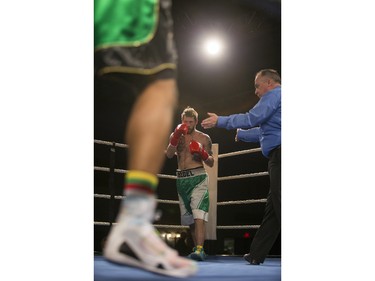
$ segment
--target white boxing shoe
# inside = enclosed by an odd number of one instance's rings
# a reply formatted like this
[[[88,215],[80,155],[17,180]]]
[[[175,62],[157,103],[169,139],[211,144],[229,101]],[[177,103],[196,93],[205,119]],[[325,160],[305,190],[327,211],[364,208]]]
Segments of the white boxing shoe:
[[[193,275],[197,272],[197,266],[196,262],[179,256],[176,251],[168,247],[162,239],[158,235],[156,230],[149,220],[154,215],[155,198],[135,197],[137,198],[126,198],[125,204],[122,208],[117,220],[117,224],[112,225],[104,250],[104,257],[110,261],[126,265],[137,267],[160,274],[177,277],[185,277]]]

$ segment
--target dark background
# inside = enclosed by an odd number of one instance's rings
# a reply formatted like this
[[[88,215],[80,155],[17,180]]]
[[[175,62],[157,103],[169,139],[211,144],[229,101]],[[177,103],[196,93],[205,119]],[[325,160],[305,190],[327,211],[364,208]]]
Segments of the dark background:
[[[256,104],[258,99],[254,94],[253,80],[256,72],[263,68],[274,68],[281,74],[281,2],[277,1],[184,0],[173,1],[173,13],[176,43],[179,57],[178,72],[179,102],[174,121],[175,126],[180,123],[180,113],[188,105],[198,110],[200,121],[207,117],[206,112],[214,112],[220,115],[227,115],[246,112]],[[94,101],[94,139],[124,143],[123,134],[126,124],[127,116],[134,98],[123,96],[117,96],[110,99],[95,96]],[[218,202],[233,200],[239,200],[267,198],[269,180],[267,176],[218,182]],[[256,204],[217,206],[218,225],[236,225],[261,224],[265,203]],[[249,154],[219,159],[219,177],[225,176],[267,171],[267,160],[259,153]],[[208,241],[206,246],[209,254],[224,254],[224,239],[235,238],[235,254],[243,254],[248,252],[250,243],[256,230],[217,230],[217,241]],[[234,142],[235,130],[215,129],[205,130],[198,125],[197,129],[209,134],[213,143],[219,144],[219,154],[246,149],[259,147],[259,144]],[[220,34],[226,45],[223,57],[209,60],[201,49],[203,40],[211,34]],[[94,199],[94,221],[110,221],[117,212],[119,200],[114,203],[114,215],[111,211],[111,200],[103,199]],[[159,204],[158,208],[162,210],[162,217],[158,224],[180,225],[179,205]],[[110,146],[94,144],[94,166],[110,167]],[[157,192],[160,199],[178,200],[174,180],[161,179]],[[109,185],[112,180],[106,172],[94,171],[94,193],[110,194]],[[108,232],[109,228],[105,226],[94,226],[94,250],[100,253],[102,240]],[[126,149],[116,148],[115,168],[126,169]],[[176,168],[176,158],[166,160],[161,174],[174,175]],[[123,174],[115,174],[113,184],[116,195],[122,195]],[[279,237],[270,254],[281,255],[281,237]],[[250,238],[243,238],[246,232],[250,234]]]

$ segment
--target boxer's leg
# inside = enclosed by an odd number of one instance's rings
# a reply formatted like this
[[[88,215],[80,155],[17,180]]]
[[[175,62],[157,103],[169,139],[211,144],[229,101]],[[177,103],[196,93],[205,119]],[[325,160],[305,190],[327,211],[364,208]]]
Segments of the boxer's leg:
[[[151,271],[172,276],[185,277],[195,273],[197,269],[195,264],[185,258],[179,257],[177,252],[171,249],[163,242],[150,222],[152,221],[156,204],[155,193],[158,181],[155,175],[160,170],[165,158],[164,151],[165,144],[168,139],[174,107],[176,102],[175,93],[175,82],[171,80],[162,80],[153,83],[142,93],[135,105],[131,115],[126,135],[129,146],[129,172],[126,179],[125,188],[126,198],[117,219],[118,224],[112,227],[104,253],[108,260],[139,267]]]
[[[148,86],[136,102],[133,108],[126,134],[126,142],[131,148],[128,160],[130,170],[140,170],[155,174],[160,172],[165,159],[165,155],[164,151],[172,125],[173,115],[176,105],[176,82],[172,79],[164,79],[155,82]]]
[[[208,182],[208,177],[206,173],[203,174],[196,176],[192,178],[186,180],[187,184],[191,180],[191,185],[194,187],[191,194],[191,198],[190,205],[191,209],[194,219],[194,228],[195,246],[192,253],[188,257],[195,260],[201,261],[205,260],[206,256],[203,246],[204,246],[205,236],[205,224],[208,220],[209,201]]]

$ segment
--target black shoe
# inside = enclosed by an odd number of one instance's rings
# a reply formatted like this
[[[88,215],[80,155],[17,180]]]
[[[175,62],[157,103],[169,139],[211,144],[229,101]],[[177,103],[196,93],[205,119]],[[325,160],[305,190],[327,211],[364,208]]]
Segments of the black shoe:
[[[261,265],[259,264],[262,263],[257,260],[253,258],[252,259],[249,252],[248,254],[246,254],[244,255],[244,259],[250,263],[252,265]]]

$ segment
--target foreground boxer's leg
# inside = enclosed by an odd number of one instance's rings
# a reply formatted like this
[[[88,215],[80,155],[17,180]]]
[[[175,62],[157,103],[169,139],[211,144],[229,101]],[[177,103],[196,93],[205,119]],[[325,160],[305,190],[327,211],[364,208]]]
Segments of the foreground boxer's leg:
[[[160,170],[163,163],[165,142],[167,141],[176,102],[175,81],[169,79],[158,81],[150,85],[142,94],[137,101],[131,115],[126,135],[127,142],[129,146],[129,171],[126,177],[124,189],[125,198],[122,204],[117,220],[117,224],[112,227],[104,251],[104,256],[109,260],[123,264],[142,268],[156,273],[178,277],[185,277],[196,273],[197,269],[196,263],[188,259],[179,256],[177,252],[171,249],[162,241],[152,223],[155,212],[156,202],[155,193],[158,183],[156,173]]]

